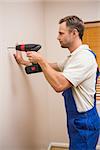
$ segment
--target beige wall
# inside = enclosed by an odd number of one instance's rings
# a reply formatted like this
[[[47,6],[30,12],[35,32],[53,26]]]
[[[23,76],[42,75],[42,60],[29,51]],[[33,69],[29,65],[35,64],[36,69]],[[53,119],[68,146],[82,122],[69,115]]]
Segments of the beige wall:
[[[57,40],[56,41],[58,26],[58,22],[61,17],[72,14],[75,14],[81,17],[87,21],[100,19],[99,7],[100,3],[98,2],[90,2],[92,3],[84,2],[85,3],[77,2],[48,2],[47,3],[32,1],[34,2],[21,2],[9,3],[5,2],[0,2],[0,65],[0,150],[47,150],[48,144],[52,142],[68,142],[68,138],[66,134],[66,117],[64,108],[63,97],[55,92],[53,90],[47,82],[46,82],[42,73],[38,74],[26,75],[24,71],[24,67],[20,67],[16,62],[13,56],[14,51],[7,50],[7,46],[13,46],[17,43],[33,43],[40,43],[42,46],[41,53],[51,61],[60,61],[65,58],[66,50],[61,49],[59,44]],[[99,105],[98,108],[99,111]]]
[[[44,37],[44,16],[43,3],[38,3],[34,2],[30,3],[0,3],[0,29],[1,33],[0,40],[0,150],[39,150],[43,148],[47,147],[48,139],[48,113],[47,90],[47,84],[42,74],[32,75],[26,75],[23,68],[19,67],[13,56],[14,50],[7,50],[7,46],[15,46],[16,42],[20,43],[24,42],[25,43],[38,43],[42,44],[41,54],[45,55],[45,51],[44,44],[45,44]]]

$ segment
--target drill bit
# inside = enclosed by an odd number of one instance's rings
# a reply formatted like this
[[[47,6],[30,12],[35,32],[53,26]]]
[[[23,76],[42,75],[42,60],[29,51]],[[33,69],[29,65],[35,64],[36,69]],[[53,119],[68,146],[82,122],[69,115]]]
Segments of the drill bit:
[[[17,47],[7,47],[7,49],[15,49]]]

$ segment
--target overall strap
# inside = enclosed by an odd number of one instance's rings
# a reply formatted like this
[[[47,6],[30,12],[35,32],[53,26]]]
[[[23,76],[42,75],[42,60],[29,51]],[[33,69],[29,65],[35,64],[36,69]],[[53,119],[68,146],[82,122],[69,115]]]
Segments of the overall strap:
[[[96,81],[97,83],[97,78],[98,78],[100,74],[99,69],[99,65],[97,68]],[[89,48],[89,50],[94,56],[96,60],[96,62],[97,62],[97,58],[95,53],[91,50]],[[99,63],[97,63],[97,64],[98,64]]]
[[[100,74],[99,70],[99,66],[97,67],[96,78],[96,82],[97,84],[97,80]],[[97,62],[97,59],[96,55],[93,51],[89,49],[89,50],[94,56]],[[94,99],[95,97],[94,106],[96,106],[96,94],[95,92]],[[98,64],[99,63],[97,63],[97,64]]]

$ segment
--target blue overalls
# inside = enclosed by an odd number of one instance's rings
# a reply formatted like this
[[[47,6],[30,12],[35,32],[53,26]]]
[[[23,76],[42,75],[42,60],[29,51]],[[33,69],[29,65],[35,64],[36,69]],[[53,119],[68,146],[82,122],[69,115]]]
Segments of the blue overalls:
[[[100,119],[97,112],[96,107],[96,95],[95,93],[94,100],[95,98],[94,107],[90,110],[85,112],[81,112],[81,113],[77,111],[77,109],[74,98],[72,93],[72,89],[70,88],[66,90],[65,90],[62,95],[64,96],[65,107],[67,115],[67,125],[69,137],[69,150],[96,150],[96,145],[98,141],[100,128]],[[97,74],[98,76],[98,71]]]

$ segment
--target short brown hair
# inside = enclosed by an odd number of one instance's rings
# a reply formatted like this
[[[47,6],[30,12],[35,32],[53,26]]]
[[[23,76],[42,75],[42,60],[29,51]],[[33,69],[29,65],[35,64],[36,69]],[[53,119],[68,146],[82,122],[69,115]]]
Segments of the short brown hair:
[[[59,25],[60,24],[64,22],[66,22],[66,26],[70,28],[71,29],[75,29],[79,32],[79,36],[82,41],[82,39],[84,31],[84,23],[81,19],[76,16],[68,16],[63,18],[59,21]]]

